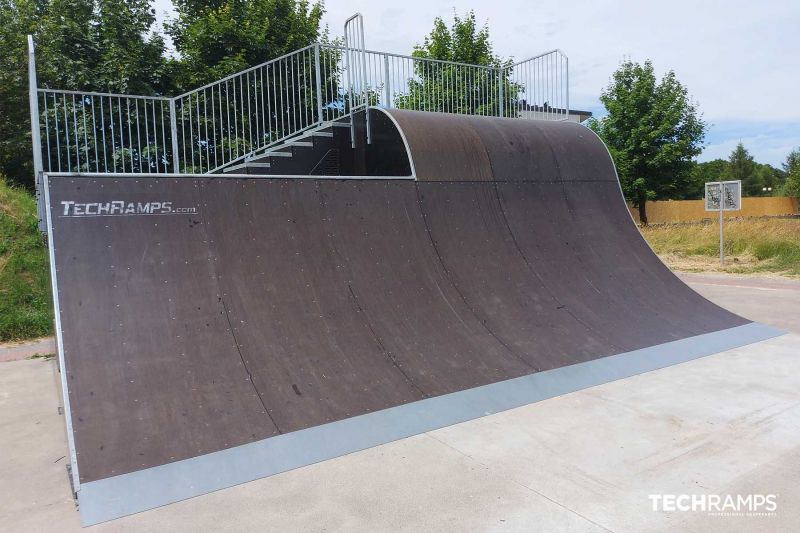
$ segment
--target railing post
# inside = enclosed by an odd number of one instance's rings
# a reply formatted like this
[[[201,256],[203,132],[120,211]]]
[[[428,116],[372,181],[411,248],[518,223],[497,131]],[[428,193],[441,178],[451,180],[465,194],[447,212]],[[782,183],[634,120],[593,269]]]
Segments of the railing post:
[[[498,92],[499,96],[499,116],[502,117],[504,116],[504,73],[505,67],[498,67],[498,78],[499,88]]]
[[[385,107],[390,108],[392,107],[391,95],[390,82],[389,59],[388,54],[383,54],[384,58],[384,81],[385,103]]]
[[[177,127],[177,123],[175,99],[170,99],[169,101],[171,138],[173,165],[173,173],[178,174],[180,173],[180,160],[178,150]]]
[[[28,51],[29,83],[29,96],[31,127],[31,133],[33,157],[34,177],[37,202],[38,226],[40,231],[46,231],[42,184],[43,163],[41,145],[41,130],[38,103],[38,94],[37,77],[35,55],[35,49],[32,35],[27,36]]]
[[[565,87],[566,95],[566,120],[569,121],[569,115],[570,111],[569,104],[569,61],[568,57],[564,56],[565,57],[566,71],[566,83]]]
[[[323,111],[321,75],[320,48],[320,44],[316,42],[314,50],[316,84],[315,88],[316,92],[318,120],[319,124],[323,122]]]

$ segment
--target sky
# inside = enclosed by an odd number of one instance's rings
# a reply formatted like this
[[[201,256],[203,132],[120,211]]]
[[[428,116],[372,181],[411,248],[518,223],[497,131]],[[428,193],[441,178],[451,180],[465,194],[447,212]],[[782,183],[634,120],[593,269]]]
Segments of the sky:
[[[759,162],[780,166],[792,149],[800,145],[800,0],[723,1],[703,0],[634,1],[516,0],[408,0],[392,3],[369,0],[327,0],[325,20],[332,36],[341,34],[344,20],[356,11],[364,14],[366,46],[372,50],[409,54],[431,29],[437,15],[451,22],[454,8],[461,14],[473,8],[480,24],[487,23],[496,54],[521,60],[553,48],[561,48],[570,58],[570,107],[593,112],[597,117],[604,113],[598,97],[622,59],[641,62],[650,59],[659,75],[671,69],[688,89],[710,126],[700,161],[727,157],[740,140]],[[161,20],[171,12],[170,0],[155,0]]]

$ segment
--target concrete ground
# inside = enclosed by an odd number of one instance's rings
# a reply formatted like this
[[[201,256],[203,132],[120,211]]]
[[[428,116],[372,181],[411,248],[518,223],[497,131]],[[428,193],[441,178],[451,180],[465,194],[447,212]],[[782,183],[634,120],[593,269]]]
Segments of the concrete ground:
[[[800,520],[800,349],[800,282],[726,276],[682,275],[699,293],[745,316],[792,332],[777,338],[428,433],[93,527],[97,531],[638,531],[797,531]],[[71,499],[64,465],[67,451],[54,360],[37,359],[0,363],[0,531],[78,531],[80,519]],[[653,511],[651,494],[731,495],[776,494],[777,508],[772,516],[713,516],[700,511]]]

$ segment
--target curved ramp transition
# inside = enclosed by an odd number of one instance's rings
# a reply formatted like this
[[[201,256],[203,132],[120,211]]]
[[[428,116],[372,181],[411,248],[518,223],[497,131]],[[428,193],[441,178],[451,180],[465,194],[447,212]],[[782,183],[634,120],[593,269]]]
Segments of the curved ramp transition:
[[[47,177],[48,223],[74,481],[84,525],[96,523],[476,417],[771,337],[780,332],[748,321],[706,301],[675,278],[643,242],[622,201],[613,165],[603,144],[588,130],[575,124],[374,110],[376,137],[367,154],[388,174],[405,165],[409,178],[186,177],[94,177],[55,174]]]

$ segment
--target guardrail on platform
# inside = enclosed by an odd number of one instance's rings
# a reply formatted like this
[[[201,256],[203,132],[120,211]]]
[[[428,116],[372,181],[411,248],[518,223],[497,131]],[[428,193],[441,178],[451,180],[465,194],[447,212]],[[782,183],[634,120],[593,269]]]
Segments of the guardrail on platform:
[[[357,13],[346,22],[344,45],[317,43],[255,66],[176,97],[132,95],[39,88],[37,84],[34,42],[28,36],[31,121],[37,193],[40,189],[41,172],[145,173],[212,173],[253,154],[279,144],[292,137],[371,105],[435,112],[551,120],[569,120],[568,57],[557,49],[518,63],[498,66],[476,65],[366,50],[362,17]]]

